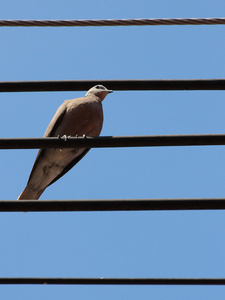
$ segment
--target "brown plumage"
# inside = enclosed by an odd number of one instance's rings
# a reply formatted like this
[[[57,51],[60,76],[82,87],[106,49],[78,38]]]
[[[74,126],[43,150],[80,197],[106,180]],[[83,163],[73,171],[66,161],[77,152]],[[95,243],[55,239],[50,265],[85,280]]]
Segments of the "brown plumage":
[[[85,97],[78,98],[70,100],[66,100],[57,110],[44,135],[44,137],[54,137],[66,135],[67,136],[80,136],[84,135],[91,136],[99,136],[103,125],[103,117],[102,102],[108,93],[113,92],[100,85],[96,85],[87,92]],[[20,195],[17,200],[37,200],[48,186],[57,180],[67,172],[90,150],[89,148],[65,149],[40,149],[38,153],[27,184],[24,190]]]

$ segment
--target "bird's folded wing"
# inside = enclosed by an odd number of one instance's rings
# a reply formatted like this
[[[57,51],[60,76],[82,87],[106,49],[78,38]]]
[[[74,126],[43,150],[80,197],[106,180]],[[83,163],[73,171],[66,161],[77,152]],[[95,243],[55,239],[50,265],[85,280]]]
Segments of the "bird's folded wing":
[[[60,174],[51,181],[48,186],[49,186],[59,179],[60,178],[65,174],[75,165],[87,154],[90,149],[91,148],[86,148],[82,153],[73,160],[66,166],[65,167]]]
[[[44,135],[44,137],[48,137],[55,136],[54,133],[54,132],[60,125],[65,115],[66,111],[66,108],[65,101],[58,109],[55,114],[48,126]]]
[[[65,116],[66,111],[66,107],[64,103],[58,108],[58,110],[57,111],[46,130],[44,137],[48,137],[53,136],[55,129],[57,129],[59,125],[62,121],[64,116]],[[46,150],[47,149],[39,149],[38,153],[36,158],[32,169],[29,177],[28,182],[28,184],[37,166],[40,159],[44,154]]]

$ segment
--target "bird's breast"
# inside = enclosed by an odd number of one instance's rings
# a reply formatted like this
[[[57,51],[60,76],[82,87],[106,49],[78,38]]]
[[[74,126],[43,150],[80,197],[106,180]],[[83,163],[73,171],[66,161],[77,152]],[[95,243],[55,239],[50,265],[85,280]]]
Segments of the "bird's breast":
[[[75,135],[82,136],[80,135],[98,136],[101,131],[103,123],[103,116],[102,103],[99,101],[83,101],[80,103],[69,103],[66,113],[64,121],[58,129],[59,129],[56,135],[66,135],[77,136]]]

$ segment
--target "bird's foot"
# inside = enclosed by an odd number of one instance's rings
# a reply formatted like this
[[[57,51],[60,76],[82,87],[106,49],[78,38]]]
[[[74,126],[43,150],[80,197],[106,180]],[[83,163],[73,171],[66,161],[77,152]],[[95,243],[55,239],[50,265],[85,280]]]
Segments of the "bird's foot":
[[[64,139],[64,141],[67,141],[68,138],[72,136],[63,135],[63,136],[58,135],[57,137],[60,139]],[[58,150],[61,152],[64,150],[60,149]]]
[[[64,139],[64,141],[68,141],[66,140],[72,136],[68,135],[70,136],[64,135],[62,136],[58,135],[57,137],[60,139]]]
[[[85,138],[86,138],[86,134],[83,134],[82,137]],[[78,138],[80,136],[76,134],[75,137]]]

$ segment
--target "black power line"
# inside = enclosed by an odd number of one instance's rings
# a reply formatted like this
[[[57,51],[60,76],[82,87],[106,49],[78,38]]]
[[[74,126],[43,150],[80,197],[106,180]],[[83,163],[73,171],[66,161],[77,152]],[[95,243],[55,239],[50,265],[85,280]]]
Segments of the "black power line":
[[[102,84],[110,89],[123,91],[130,90],[225,90],[225,79],[187,79],[179,80],[175,79],[161,80],[148,79],[144,80],[140,79],[138,80],[70,80],[48,81],[12,81],[0,82],[0,92],[31,92],[54,91],[86,91],[93,86],[98,84]]]
[[[36,284],[44,284],[77,285],[225,285],[225,279],[223,278],[164,278],[0,278],[0,284]]]
[[[35,212],[40,212],[69,211],[128,211],[163,210],[214,210],[225,209],[225,198],[216,198],[200,199],[144,199],[102,200],[40,200],[36,201],[32,200],[12,201],[0,201],[0,212],[22,212],[26,211]]]
[[[221,145],[225,145],[225,134],[204,134],[200,135],[176,135],[142,136],[120,136],[116,137],[112,136],[108,137],[107,136],[97,137],[70,137],[60,138],[56,137],[38,138],[0,138],[0,149],[18,149],[53,148],[65,148],[86,147],[91,148],[114,147],[144,147],[167,146],[200,146]]]

